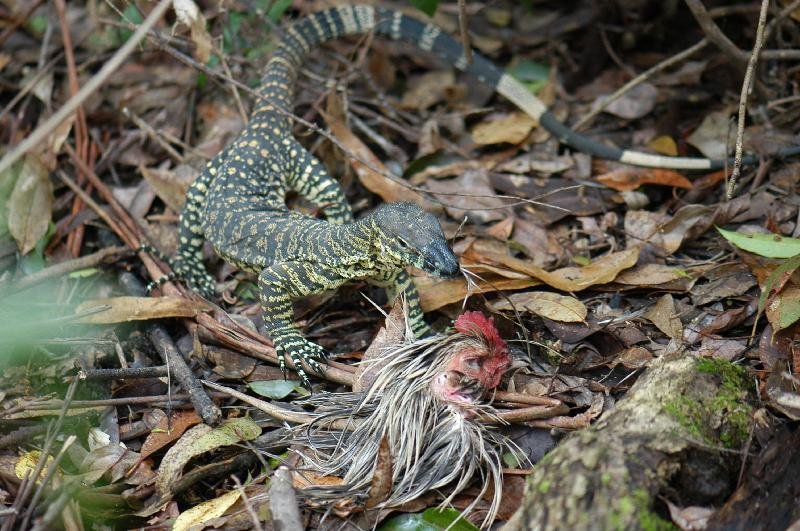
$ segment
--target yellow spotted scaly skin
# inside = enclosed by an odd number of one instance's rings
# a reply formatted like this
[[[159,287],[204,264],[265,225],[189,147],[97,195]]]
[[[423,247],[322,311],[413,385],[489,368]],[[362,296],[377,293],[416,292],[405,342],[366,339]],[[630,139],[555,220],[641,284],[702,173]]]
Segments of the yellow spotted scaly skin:
[[[435,217],[411,203],[388,204],[355,222],[340,185],[326,173],[322,165],[291,136],[291,121],[275,107],[291,111],[295,77],[308,52],[320,43],[342,35],[357,34],[373,30],[399,37],[400,24],[405,28],[405,18],[416,27],[424,24],[393,12],[369,6],[345,6],[310,15],[288,28],[277,51],[269,62],[259,91],[263,98],[243,133],[209,163],[188,191],[179,229],[179,247],[172,267],[176,275],[205,296],[212,297],[215,283],[202,264],[202,241],[208,240],[220,256],[237,267],[258,274],[264,321],[285,372],[285,356],[290,357],[306,387],[309,383],[302,362],[317,372],[326,355],[321,347],[305,339],[293,323],[291,301],[298,297],[337,288],[348,280],[363,279],[388,289],[393,296],[403,295],[408,303],[411,327],[419,335],[429,332],[420,308],[417,291],[405,269],[412,265],[435,275],[452,276],[459,272],[458,264]],[[323,211],[326,221],[288,210],[284,202],[288,189],[299,193]],[[384,32],[375,23],[382,17]]]

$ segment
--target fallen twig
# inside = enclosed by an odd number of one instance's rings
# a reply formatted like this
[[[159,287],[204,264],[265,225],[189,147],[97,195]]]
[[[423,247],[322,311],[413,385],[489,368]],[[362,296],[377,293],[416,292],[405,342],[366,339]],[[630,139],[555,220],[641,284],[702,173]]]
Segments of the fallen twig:
[[[747,64],[747,54],[738,48],[722,31],[712,18],[700,0],[685,0],[685,2],[708,39],[712,42],[731,59],[738,69],[744,71]]]
[[[617,100],[633,88],[669,67],[686,59],[705,47],[709,42],[706,37],[690,47],[664,60],[642,73],[636,76],[610,95],[604,98],[601,103],[594,108],[574,124],[573,129],[578,130],[596,116],[603,111],[613,102]]]
[[[151,341],[166,364],[170,367],[171,377],[174,377],[184,390],[188,392],[189,397],[197,412],[207,425],[215,426],[222,417],[222,413],[218,406],[212,402],[200,383],[196,379],[188,365],[165,329],[159,325],[151,325],[149,333]]]
[[[114,260],[133,252],[129,248],[116,246],[105,248],[94,253],[77,258],[64,261],[53,265],[22,278],[11,283],[8,282],[0,288],[0,290],[6,295],[27,289],[46,280],[64,275],[71,272],[96,266],[107,260]]]
[[[727,185],[726,194],[726,199],[731,201],[740,174],[742,162],[744,126],[745,124],[747,99],[753,83],[753,73],[758,60],[759,53],[763,44],[764,31],[769,4],[769,0],[762,0],[754,46],[748,62],[740,95],[737,130],[735,153],[733,167],[731,175]]]
[[[269,495],[271,518],[274,529],[291,531],[305,529],[301,522],[299,507],[292,480],[291,473],[287,467],[281,466],[276,470],[270,483]]]
[[[0,174],[6,170],[29,151],[39,144],[81,106],[89,96],[95,92],[116,70],[134,49],[145,35],[156,23],[171,5],[173,0],[161,0],[123,46],[119,48],[106,64],[85,84],[75,96],[70,98],[64,105],[0,160]]]

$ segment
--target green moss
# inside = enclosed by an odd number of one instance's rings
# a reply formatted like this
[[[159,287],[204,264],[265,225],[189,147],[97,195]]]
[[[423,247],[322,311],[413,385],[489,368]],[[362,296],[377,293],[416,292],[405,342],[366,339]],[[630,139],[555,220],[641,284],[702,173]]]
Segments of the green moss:
[[[545,494],[548,492],[551,486],[551,482],[547,480],[544,480],[538,484],[537,489],[540,493]]]
[[[665,411],[677,421],[682,427],[688,431],[689,435],[700,440],[706,441],[707,439],[703,429],[703,409],[699,403],[685,396],[680,396],[674,400],[666,403],[664,406]]]
[[[678,529],[673,523],[662,518],[650,509],[651,503],[650,497],[644,489],[638,489],[633,492],[633,497],[637,510],[637,515],[640,529],[644,531],[670,531]]]
[[[610,484],[612,480],[612,477],[610,473],[606,472],[601,475],[601,485],[606,486]]]
[[[720,379],[716,394],[708,400],[700,402],[682,396],[666,404],[664,408],[691,436],[710,444],[721,444],[728,448],[739,448],[748,438],[752,407],[744,400],[751,385],[744,369],[726,361],[713,358],[698,358],[695,363],[698,372],[714,375]],[[718,428],[710,420],[717,418],[723,419]]]
[[[651,501],[650,497],[646,490],[642,489],[635,489],[631,495],[620,498],[613,509],[609,512],[607,523],[607,528],[616,530],[630,528],[632,523],[635,521],[640,529],[647,531],[671,531],[677,529],[672,523],[660,517],[650,509]]]

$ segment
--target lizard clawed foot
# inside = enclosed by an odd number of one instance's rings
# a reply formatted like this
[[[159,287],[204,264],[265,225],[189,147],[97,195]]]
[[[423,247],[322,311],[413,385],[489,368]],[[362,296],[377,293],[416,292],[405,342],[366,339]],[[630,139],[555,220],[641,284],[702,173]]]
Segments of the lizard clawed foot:
[[[301,336],[289,335],[291,336],[281,336],[273,339],[273,343],[278,357],[280,368],[286,380],[287,374],[286,357],[288,356],[291,360],[300,379],[302,384],[306,389],[311,390],[311,384],[303,364],[304,363],[318,374],[325,374],[320,362],[325,363],[328,355],[324,349],[320,346],[307,340]]]

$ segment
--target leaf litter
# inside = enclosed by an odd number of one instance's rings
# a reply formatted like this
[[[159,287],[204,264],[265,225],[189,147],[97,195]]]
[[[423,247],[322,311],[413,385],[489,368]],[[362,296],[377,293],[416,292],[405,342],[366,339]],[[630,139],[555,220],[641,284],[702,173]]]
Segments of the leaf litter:
[[[375,38],[367,50],[354,42],[336,42],[311,59],[299,80],[297,114],[333,135],[338,143],[298,125],[294,133],[341,182],[358,216],[383,201],[414,201],[437,214],[463,265],[465,278],[443,280],[412,273],[433,326],[442,329],[466,307],[493,314],[502,332],[521,352],[502,385],[508,412],[529,407],[523,400],[553,399],[561,412],[514,422],[523,440],[587,426],[620,397],[649,363],[678,343],[693,355],[730,361],[744,367],[759,386],[769,420],[800,419],[797,388],[800,305],[797,162],[775,161],[747,170],[736,199],[723,201],[724,172],[697,173],[618,166],[563,149],[534,121],[447,65],[434,65]],[[209,426],[191,406],[198,390],[167,387],[167,372],[136,373],[163,365],[149,327],[164,325],[174,339],[173,349],[197,376],[203,371],[290,411],[303,390],[284,380],[264,339],[253,277],[206,256],[222,294],[218,302],[235,320],[226,319],[212,304],[178,291],[160,299],[126,291],[116,274],[129,270],[145,278],[164,265],[125,258],[110,266],[90,258],[122,233],[142,231],[159,250],[175,249],[177,219],[188,183],[242,128],[254,101],[246,92],[183,63],[149,43],[142,45],[83,109],[88,131],[75,119],[63,123],[42,147],[0,176],[0,256],[4,286],[34,277],[30,288],[6,297],[1,309],[9,355],[1,370],[0,430],[4,463],[40,462],[44,456],[10,450],[40,448],[47,439],[46,422],[61,418],[63,433],[78,435],[47,492],[70,478],[81,478],[81,496],[100,496],[120,514],[151,513],[137,521],[160,526],[180,515],[181,526],[232,523],[250,512],[266,514],[263,498],[270,473],[281,463],[295,464],[289,448],[268,439],[282,424],[265,416],[250,420],[256,410],[228,398],[225,429]],[[468,5],[471,43],[500,63],[549,103],[558,117],[574,124],[631,77],[680,51],[679,45],[654,33],[632,48],[624,41],[647,33],[635,24],[627,35],[609,33],[611,50],[586,36],[600,18],[548,3],[533,17],[524,3],[502,2],[482,10]],[[720,75],[722,52],[708,49],[626,92],[585,125],[584,132],[611,145],[677,155],[729,156],[734,83]],[[43,30],[49,24],[58,35],[59,18],[41,5],[8,30],[0,60],[2,102],[0,127],[4,153],[65,102],[68,64]],[[181,1],[168,41],[183,53],[248,86],[256,85],[271,48],[261,16],[235,5],[226,12]],[[384,295],[366,284],[298,303],[298,318],[307,335],[335,350],[328,382],[317,380],[318,391],[353,384],[354,364],[371,345]],[[133,4],[120,13],[108,4],[70,3],[68,22],[80,75],[97,71],[103,54],[117,49],[142,17]],[[752,115],[744,141],[766,155],[797,136],[797,108],[785,62],[771,63],[771,85],[786,97]],[[688,527],[709,517],[701,502],[686,499],[683,508],[668,501],[674,523]],[[275,2],[270,16],[275,20],[320,8],[322,2]],[[79,516],[73,506],[48,523],[96,517],[114,521],[108,508],[89,507]],[[520,469],[507,471],[507,519],[520,502]],[[458,13],[443,4],[436,11],[436,22],[458,35]],[[99,213],[63,184],[60,173],[76,181],[101,205]],[[382,452],[372,491],[380,499],[392,453]],[[86,378],[64,413],[60,414],[77,363]],[[65,144],[98,176],[105,190],[88,184]],[[108,196],[116,198],[131,216],[128,222],[114,212],[110,229],[102,213],[112,209]],[[263,463],[245,449],[246,443],[276,454]],[[88,20],[98,24],[97,38],[82,39]],[[336,517],[355,517],[360,508],[342,505]],[[292,207],[316,214],[301,198],[290,197]],[[472,504],[476,493],[455,499],[458,509]],[[420,511],[441,501],[434,496],[419,500]],[[248,487],[238,488],[224,467],[232,469]],[[674,24],[663,14],[652,23]],[[561,38],[558,54],[547,46]],[[154,489],[162,505],[152,508]],[[6,506],[14,497],[0,491]],[[547,39],[536,31],[550,27]]]

